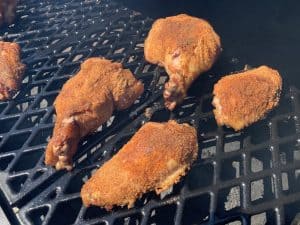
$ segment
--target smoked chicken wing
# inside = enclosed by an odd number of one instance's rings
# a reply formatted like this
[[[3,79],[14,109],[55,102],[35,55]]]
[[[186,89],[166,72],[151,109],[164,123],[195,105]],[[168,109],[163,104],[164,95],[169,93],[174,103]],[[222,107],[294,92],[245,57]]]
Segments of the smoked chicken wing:
[[[85,206],[95,205],[110,209],[114,206],[125,206],[132,207],[135,201],[147,192],[155,190],[157,194],[162,192],[174,184],[177,183],[190,167],[192,163],[197,157],[198,151],[196,130],[188,124],[179,124],[173,120],[166,123],[149,122],[142,126],[136,134],[132,138],[112,159],[107,162],[99,169],[95,173],[83,186],[81,192],[82,199]]]
[[[5,23],[8,24],[14,23],[13,22],[15,17],[17,2],[17,0],[0,0],[0,26]]]
[[[279,100],[282,87],[282,81],[281,77],[277,71],[266,66],[260,66],[260,67],[243,72],[230,75],[224,77],[215,84],[213,92],[214,96],[213,102],[214,108],[214,115],[219,126],[225,125],[231,127],[236,131],[240,130],[261,119],[273,108],[278,105]]]
[[[95,131],[99,126],[110,118],[114,109],[121,110],[125,109],[131,106],[136,99],[141,95],[144,89],[143,84],[135,78],[129,70],[123,69],[121,63],[113,63],[108,60],[100,58],[90,58],[81,64],[81,70],[76,75],[66,82],[54,103],[57,116],[53,134],[53,136],[49,142],[46,151],[45,163],[56,167],[56,169],[71,169],[72,161],[72,157],[76,152],[78,143],[81,138]]]
[[[22,80],[25,69],[25,65],[21,63],[20,56],[20,48],[18,44],[17,43],[13,43],[0,41],[0,100],[6,100],[12,98],[19,88]]]
[[[154,64],[157,64],[165,68],[169,76],[169,81],[165,84],[164,97],[166,106],[169,110],[173,110],[184,98],[188,89],[194,80],[202,73],[210,69],[217,58],[221,50],[221,45],[219,36],[217,35],[211,25],[205,20],[198,18],[189,16],[181,13],[180,15],[169,17],[155,21],[145,41],[144,48],[144,52],[146,60]]]

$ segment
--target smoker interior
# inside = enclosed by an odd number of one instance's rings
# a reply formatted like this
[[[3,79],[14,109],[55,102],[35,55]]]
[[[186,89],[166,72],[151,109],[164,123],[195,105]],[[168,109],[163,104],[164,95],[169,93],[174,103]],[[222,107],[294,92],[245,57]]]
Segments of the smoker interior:
[[[275,2],[267,8],[263,2],[261,7],[247,3],[244,9],[241,3],[231,1],[227,5],[213,1],[191,2],[186,4],[154,1],[152,5],[144,1],[76,0],[46,1],[22,0],[17,10],[18,18],[15,24],[0,31],[3,40],[18,42],[23,48],[23,60],[28,66],[21,90],[12,101],[0,102],[0,204],[12,224],[55,225],[83,224],[112,225],[167,225],[226,224],[230,225],[289,224],[300,210],[300,163],[299,128],[300,96],[295,55],[299,47],[295,44],[297,33],[292,33],[294,27],[300,20],[295,20],[294,7],[282,7]],[[132,209],[116,208],[110,213],[98,207],[84,208],[80,198],[80,188],[96,169],[113,156],[134,134],[142,124],[148,121],[167,121],[170,117],[180,122],[188,122],[197,128],[199,136],[199,156],[188,175],[166,192],[159,196],[152,193],[145,194]],[[75,167],[72,172],[56,171],[43,163],[46,144],[52,132],[55,117],[52,105],[62,86],[78,69],[82,60],[94,56],[102,56],[120,62],[144,82],[146,92],[129,110],[114,113],[113,117],[92,135],[83,139],[75,158]],[[210,20],[222,38],[224,50],[220,58],[212,70],[204,74],[194,83],[182,105],[171,114],[163,108],[162,89],[167,76],[163,69],[145,62],[143,56],[143,43],[154,18],[169,15],[183,11]],[[284,88],[279,107],[273,111],[263,120],[240,132],[217,126],[214,119],[211,105],[213,84],[224,74],[244,69],[245,64],[255,65],[266,64],[279,69],[283,76]],[[151,108],[153,115],[148,119],[144,114],[145,108]],[[280,10],[286,11],[287,18],[281,16]],[[244,26],[241,21],[249,21]]]

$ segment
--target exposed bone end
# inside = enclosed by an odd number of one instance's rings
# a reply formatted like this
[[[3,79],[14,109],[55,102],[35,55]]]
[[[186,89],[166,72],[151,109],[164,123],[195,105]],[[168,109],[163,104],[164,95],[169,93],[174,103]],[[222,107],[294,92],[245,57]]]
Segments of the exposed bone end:
[[[58,170],[64,169],[71,170],[72,168],[70,157],[69,155],[70,149],[71,148],[68,143],[64,142],[63,145],[53,145],[52,151],[53,149],[53,154],[57,157],[57,161],[55,165],[55,168]]]
[[[72,116],[66,118],[62,120],[62,127],[61,125],[58,133],[57,131],[50,141],[46,151],[46,155],[45,162],[48,165],[55,166],[56,169],[59,170],[65,169],[70,170],[72,169],[72,158],[76,151],[78,142],[80,139],[79,128],[76,122],[76,117]]]
[[[60,170],[65,169],[69,171],[73,170],[72,169],[72,165],[71,165],[68,163],[62,161],[58,161],[55,166],[56,170]]]
[[[163,96],[165,100],[165,107],[172,111],[173,110],[174,110],[178,103],[179,104],[180,104],[186,95],[184,85],[178,79],[174,78],[173,79],[166,83],[165,85],[165,89],[163,95]]]
[[[58,156],[67,155],[67,151],[69,150],[69,147],[67,143],[65,143],[61,146],[58,146],[54,145],[53,148],[53,152],[55,156]]]

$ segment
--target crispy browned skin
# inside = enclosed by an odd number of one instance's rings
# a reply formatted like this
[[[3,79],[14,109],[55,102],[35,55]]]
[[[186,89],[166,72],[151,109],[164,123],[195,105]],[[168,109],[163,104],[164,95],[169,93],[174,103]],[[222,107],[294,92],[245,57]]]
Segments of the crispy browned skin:
[[[95,205],[110,209],[114,206],[125,206],[132,207],[135,201],[145,193],[154,190],[158,194],[167,189],[175,183],[177,183],[190,167],[192,163],[197,157],[198,151],[196,130],[188,124],[179,124],[173,120],[166,123],[160,123],[150,122],[146,123],[118,153],[110,160],[103,165],[83,186],[81,192],[82,199],[85,206]]]
[[[45,163],[56,167],[56,169],[71,169],[72,161],[72,157],[76,152],[78,143],[81,138],[94,131],[103,123],[107,121],[111,116],[114,109],[121,110],[125,109],[131,106],[136,99],[141,95],[144,89],[142,83],[136,79],[129,70],[123,69],[121,63],[113,63],[109,60],[98,58],[90,58],[81,64],[81,70],[76,75],[66,82],[54,103],[57,116],[53,135],[47,147],[46,152]]]
[[[0,41],[0,100],[6,100],[12,98],[19,88],[22,80],[25,69],[25,65],[21,63],[20,56],[20,49],[19,45],[15,43],[5,42]]]
[[[16,10],[17,0],[0,0],[0,26],[5,23],[8,24],[14,23],[13,22],[15,18],[15,16]]]
[[[240,130],[261,119],[272,109],[278,104],[282,87],[282,79],[278,72],[266,66],[260,66],[260,67],[243,72],[223,77],[217,84],[215,84],[213,93],[214,95],[213,104],[216,108],[214,112],[217,123],[221,126],[224,125],[231,127],[236,130]]]
[[[168,109],[173,110],[184,98],[188,89],[194,80],[202,73],[210,69],[217,58],[221,50],[221,45],[219,36],[217,35],[211,25],[205,20],[198,18],[189,16],[181,13],[180,15],[169,17],[155,21],[145,41],[144,52],[146,60],[152,63],[161,65],[165,68],[169,76],[169,80],[165,85],[164,96],[165,104]]]

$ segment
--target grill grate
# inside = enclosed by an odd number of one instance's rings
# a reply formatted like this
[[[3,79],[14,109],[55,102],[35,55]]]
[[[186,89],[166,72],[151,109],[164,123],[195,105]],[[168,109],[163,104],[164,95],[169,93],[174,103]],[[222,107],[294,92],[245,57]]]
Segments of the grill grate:
[[[3,197],[1,203],[9,205],[12,217],[21,224],[39,225],[44,224],[108,224],[112,225],[125,224],[187,225],[198,224],[226,224],[230,225],[245,224],[289,224],[300,210],[300,183],[299,179],[300,167],[299,123],[300,91],[294,87],[285,84],[280,106],[264,120],[238,133],[226,128],[218,128],[212,115],[211,95],[213,84],[219,79],[215,74],[242,69],[243,65],[236,60],[232,60],[225,52],[212,71],[200,77],[190,90],[190,95],[178,109],[171,113],[164,109],[161,94],[163,83],[168,78],[163,70],[144,61],[143,56],[143,42],[153,20],[109,0],[95,1],[66,0],[62,1],[43,1],[25,0],[18,7],[18,21],[1,33],[3,40],[18,42],[22,47],[24,61],[28,66],[21,90],[13,101],[0,103],[0,181]],[[98,167],[114,155],[132,136],[139,127],[147,121],[165,121],[169,118],[174,118],[181,122],[188,122],[198,128],[200,150],[198,159],[187,176],[160,197],[150,192],[137,202],[134,208],[129,210],[118,208],[111,213],[96,207],[86,208],[82,206],[79,193],[82,185]],[[95,133],[82,141],[75,159],[75,169],[70,173],[55,170],[44,165],[43,160],[44,151],[53,127],[54,116],[52,104],[62,86],[79,68],[81,61],[92,56],[103,56],[122,63],[144,82],[146,90],[144,94],[129,110],[117,113]],[[145,116],[144,110],[150,106],[153,113],[150,119]]]

